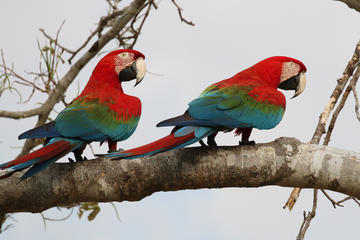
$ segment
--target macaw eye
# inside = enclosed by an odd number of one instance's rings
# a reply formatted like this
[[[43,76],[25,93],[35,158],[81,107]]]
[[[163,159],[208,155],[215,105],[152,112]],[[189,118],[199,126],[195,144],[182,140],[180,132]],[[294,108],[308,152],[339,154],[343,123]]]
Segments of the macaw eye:
[[[300,65],[293,62],[285,62],[283,65],[281,74],[281,78],[280,82],[282,82],[298,74],[300,70]]]
[[[129,53],[127,52],[123,52],[119,54],[120,58],[125,59],[127,59],[129,57]]]

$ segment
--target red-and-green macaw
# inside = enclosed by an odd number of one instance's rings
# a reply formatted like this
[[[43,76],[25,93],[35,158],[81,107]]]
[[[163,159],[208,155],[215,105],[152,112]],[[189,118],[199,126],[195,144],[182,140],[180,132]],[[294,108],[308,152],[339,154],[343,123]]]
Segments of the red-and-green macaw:
[[[198,141],[203,145],[202,138],[208,137],[207,143],[212,146],[216,145],[215,138],[216,134],[220,131],[229,131],[236,129],[235,133],[238,135],[242,134],[242,140],[239,144],[255,144],[255,141],[248,141],[253,128],[262,129],[270,129],[278,125],[284,115],[286,103],[285,96],[276,89],[295,90],[295,97],[302,93],[305,87],[306,81],[305,75],[306,69],[305,65],[301,62],[293,58],[281,56],[271,57],[259,62],[251,67],[238,73],[232,77],[211,85],[203,91],[199,97],[189,103],[189,107],[184,114],[161,122],[157,125],[158,127],[169,126],[174,126],[170,135],[149,144],[129,150],[121,152],[113,152],[105,155],[112,158],[130,159],[154,154],[174,149],[181,148]]]
[[[144,55],[138,51],[125,49],[111,52],[101,59],[95,68],[87,84],[81,94],[76,98],[62,111],[58,115],[55,120],[39,127],[27,131],[20,135],[19,139],[47,137],[46,145],[40,149],[26,155],[0,165],[0,169],[13,169],[13,171],[0,177],[1,178],[7,177],[18,171],[31,167],[19,180],[23,180],[40,171],[65,155],[70,152],[74,152],[75,158],[78,161],[83,159],[81,155],[87,144],[94,141],[102,142],[107,141],[109,146],[109,151],[116,151],[116,146],[118,141],[122,141],[130,137],[136,129],[141,113],[141,101],[136,97],[125,94],[122,88],[122,82],[124,82],[136,79],[135,86],[141,82],[145,74],[145,66]]]

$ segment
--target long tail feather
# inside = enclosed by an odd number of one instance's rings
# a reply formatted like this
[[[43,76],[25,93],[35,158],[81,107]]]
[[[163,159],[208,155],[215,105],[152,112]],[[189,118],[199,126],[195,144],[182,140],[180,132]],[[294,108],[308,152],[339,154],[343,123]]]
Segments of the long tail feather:
[[[24,156],[22,156],[14,160],[1,164],[0,165],[1,170],[9,168],[15,171],[19,171],[31,166],[33,167],[27,171],[23,176],[21,180],[25,179],[40,171],[65,155],[70,152],[78,148],[84,144],[84,142],[77,140],[67,140],[62,138],[56,139],[57,138],[53,139],[52,138],[52,142],[42,148]],[[2,179],[11,176],[13,172],[4,175],[0,177]]]
[[[34,164],[30,169],[26,171],[20,179],[20,182],[33,175],[39,172],[49,166],[57,160],[64,156],[71,151],[67,150],[69,149],[65,149],[64,151],[49,159],[45,161],[38,163]]]
[[[55,127],[55,122],[53,121],[51,122],[50,122],[41,126],[34,128],[25,132],[18,136],[18,139],[34,138],[47,137],[59,137],[60,135],[60,134]]]
[[[169,135],[151,143],[132,149],[120,152],[114,152],[102,155],[100,156],[106,156],[115,159],[131,159],[153,155],[158,153],[180,148],[181,148],[196,142],[209,135],[215,132],[210,128],[203,128],[207,130],[201,132],[201,136],[197,134],[197,130],[199,127],[194,128],[191,132],[187,131],[189,127],[185,127],[179,130],[174,131]]]
[[[206,120],[201,120],[192,118],[188,113],[188,112],[183,113],[185,114],[176,117],[165,120],[160,122],[156,125],[157,127],[174,126],[210,126],[214,127],[217,125],[216,124]]]

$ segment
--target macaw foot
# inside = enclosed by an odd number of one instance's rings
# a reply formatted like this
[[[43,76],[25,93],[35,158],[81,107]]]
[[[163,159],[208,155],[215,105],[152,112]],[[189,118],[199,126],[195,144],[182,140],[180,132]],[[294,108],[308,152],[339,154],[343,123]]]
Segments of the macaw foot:
[[[202,141],[204,140],[200,140],[199,142],[202,147],[206,147],[207,145]]]
[[[214,147],[212,146],[217,146],[217,144],[215,140],[215,138],[216,134],[213,134],[207,137],[207,145],[202,141],[204,140],[200,140],[199,142],[202,147],[206,147],[209,146]]]
[[[240,146],[245,145],[255,145],[255,141],[239,141],[239,144]]]
[[[70,163],[74,163],[88,160],[87,157],[83,156],[85,157],[80,156],[82,155],[78,156],[75,154],[74,153],[75,159],[75,160],[71,158],[68,158],[68,159]]]
[[[208,146],[217,146],[217,144],[215,140],[215,134],[214,136],[212,135],[211,135],[207,138],[207,142]]]
[[[83,150],[85,149],[86,145],[84,145],[84,146],[77,149],[73,151],[75,159],[75,162],[73,159],[69,158],[68,159],[69,161],[73,163],[78,162],[84,161],[85,160],[89,160],[85,157],[82,157]]]
[[[255,145],[255,141],[249,141],[249,138],[251,134],[252,130],[252,128],[237,128],[235,132],[235,136],[236,134],[237,136],[241,134],[242,136],[241,141],[239,141],[239,145],[241,146],[242,145]]]

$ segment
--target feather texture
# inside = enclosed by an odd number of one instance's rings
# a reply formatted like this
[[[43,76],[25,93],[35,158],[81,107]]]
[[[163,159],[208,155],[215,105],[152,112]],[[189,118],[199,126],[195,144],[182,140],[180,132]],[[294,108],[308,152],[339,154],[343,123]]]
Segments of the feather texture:
[[[242,143],[246,144],[251,143],[249,140],[252,128],[263,129],[271,129],[278,125],[284,114],[286,106],[285,96],[277,89],[284,76],[282,73],[284,62],[287,67],[294,65],[298,71],[306,71],[305,66],[299,61],[295,59],[287,57],[271,57],[260,62],[251,67],[240,72],[232,77],[211,85],[202,92],[199,97],[190,102],[188,108],[184,114],[176,117],[165,120],[156,125],[159,127],[168,126],[175,126],[170,135],[154,142],[137,148],[122,152],[115,152],[105,155],[112,158],[119,158],[130,159],[138,157],[145,156],[173,149],[181,148],[207,137],[209,145],[217,145],[214,139],[218,131],[230,131],[237,128],[236,134],[242,134]]]
[[[131,136],[136,129],[141,113],[141,102],[137,97],[129,96],[124,93],[121,85],[120,72],[135,63],[134,68],[141,67],[140,72],[134,73],[134,78],[140,77],[139,81],[141,81],[145,72],[144,60],[144,55],[134,50],[118,50],[110,53],[100,60],[93,72],[87,84],[81,94],[76,98],[62,111],[58,115],[55,120],[44,125],[25,132],[19,136],[19,139],[46,137],[47,144],[42,148],[24,156],[18,158],[14,160],[0,165],[0,169],[12,168],[16,172],[31,167],[23,176],[21,181],[35,174],[48,166],[68,153],[74,151],[75,157],[78,161],[82,159],[81,155],[83,150],[88,143],[95,141],[103,142],[107,140],[112,151],[116,146],[116,142],[125,140]],[[132,75],[123,74],[127,81],[132,79]],[[0,179],[10,176],[11,172],[0,177]],[[120,54],[125,52],[128,54]]]

